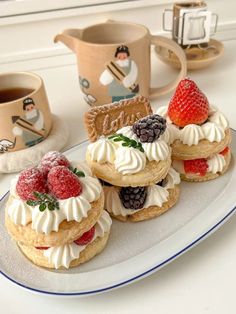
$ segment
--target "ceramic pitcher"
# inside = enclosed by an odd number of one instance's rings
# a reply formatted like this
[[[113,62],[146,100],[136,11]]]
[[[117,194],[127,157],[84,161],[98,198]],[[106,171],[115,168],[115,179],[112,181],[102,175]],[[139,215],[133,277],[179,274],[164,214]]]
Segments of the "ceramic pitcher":
[[[91,26],[84,29],[68,29],[55,37],[55,42],[61,41],[63,43],[76,54],[78,67],[80,85],[86,101],[89,105],[94,106],[101,105],[134,97],[139,94],[146,97],[155,97],[166,93],[176,87],[180,79],[186,75],[186,62],[185,55],[180,47],[173,41],[164,37],[151,35],[149,31],[145,26],[133,23],[113,21],[109,21]],[[181,68],[176,79],[165,86],[160,87],[150,88],[151,69],[150,60],[150,49],[151,45],[162,46],[174,52],[178,57],[181,63]]]

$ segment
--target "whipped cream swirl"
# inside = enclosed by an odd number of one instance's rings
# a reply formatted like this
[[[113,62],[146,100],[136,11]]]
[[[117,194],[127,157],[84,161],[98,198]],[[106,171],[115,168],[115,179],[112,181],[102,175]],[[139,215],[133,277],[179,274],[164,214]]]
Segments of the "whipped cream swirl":
[[[148,185],[147,198],[145,202],[144,207],[145,208],[147,208],[151,206],[157,206],[161,207],[168,199],[169,194],[168,190],[161,186],[157,185],[150,185],[149,187]]]
[[[167,175],[166,180],[164,180],[164,188],[167,189],[171,189],[175,187],[175,185],[181,184],[180,183],[181,181],[179,173],[176,171],[175,170],[175,169],[171,167],[169,170],[168,174]]]
[[[228,128],[229,128],[229,123],[225,116],[224,115],[221,111],[217,111],[215,112],[209,117],[209,121],[220,126],[221,127],[225,130]]]
[[[204,138],[204,134],[202,129],[201,126],[193,124],[190,124],[186,126],[179,132],[180,136],[180,140],[184,143],[182,144],[186,144],[189,146],[196,145],[198,144],[200,140]]]
[[[102,164],[103,163],[110,162],[108,163],[113,163],[115,158],[115,153],[116,147],[114,143],[107,138],[105,137],[101,137],[95,142],[88,145],[88,151],[90,154],[92,160]]]
[[[89,244],[85,245],[77,245],[76,243],[72,242],[72,243],[60,246],[55,247],[51,247],[48,249],[43,251],[43,254],[48,260],[57,269],[61,267],[69,268],[71,262],[75,259],[79,258],[81,253]],[[102,211],[102,213],[99,219],[95,225],[95,233],[91,243],[97,238],[99,237],[103,237],[105,233],[109,232],[112,222],[112,221],[109,215],[106,211]]]
[[[22,201],[19,197],[13,197],[11,200],[7,210],[9,216],[11,220],[14,224],[19,225],[25,226],[32,221],[31,220],[32,211],[31,207],[24,203]]]
[[[151,161],[156,160],[154,161],[166,160],[168,157],[170,153],[170,151],[169,147],[166,143],[165,141],[161,140],[157,141],[152,142],[154,143],[143,143],[142,145],[148,160]]]
[[[116,158],[114,162],[115,169],[120,173],[124,175],[129,174],[133,174],[139,172],[145,168],[146,164],[146,155],[137,149],[130,147],[124,147],[122,146],[117,149],[116,154]]]
[[[176,125],[169,123],[171,124],[167,124],[167,127],[164,133],[160,136],[160,140],[163,140],[170,145],[171,144],[177,139],[179,138],[179,135],[180,131],[177,126],[174,126]]]
[[[224,138],[225,137],[225,133],[223,127],[212,122],[208,122],[202,125],[203,134],[204,132],[204,137],[211,142],[217,141],[215,142],[221,142]]]
[[[226,161],[224,157],[220,154],[215,154],[213,157],[207,160],[208,167],[207,171],[212,173],[215,174],[222,171],[226,165]]]
[[[65,216],[64,211],[60,210],[62,209],[50,211],[51,210],[44,210],[42,213],[39,209],[39,206],[34,206],[32,212],[31,220],[32,222],[32,226],[31,224],[32,229],[39,233],[43,233],[48,234],[52,231],[56,231],[56,233],[59,229],[59,226],[62,221],[65,220]]]

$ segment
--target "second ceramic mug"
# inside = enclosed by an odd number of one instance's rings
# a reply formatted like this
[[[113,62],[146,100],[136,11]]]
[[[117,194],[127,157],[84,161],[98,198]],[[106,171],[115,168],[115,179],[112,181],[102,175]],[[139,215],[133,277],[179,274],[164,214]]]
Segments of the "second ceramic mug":
[[[69,29],[60,34],[55,37],[55,42],[60,41],[76,53],[79,73],[80,85],[85,99],[89,105],[95,106],[130,98],[138,94],[148,97],[155,97],[166,93],[175,88],[180,80],[186,75],[186,60],[184,52],[176,43],[171,40],[161,36],[153,36],[145,26],[126,22],[108,21],[105,23],[97,24],[86,28],[82,30],[78,29]],[[150,45],[162,46],[174,52],[180,60],[181,68],[175,80],[162,87],[150,88],[151,69],[150,64]]]
[[[26,72],[16,72],[12,73],[0,74],[0,153],[10,152],[28,148],[37,144],[44,140],[49,134],[52,124],[52,117],[49,106],[47,97],[42,79],[37,74]]]

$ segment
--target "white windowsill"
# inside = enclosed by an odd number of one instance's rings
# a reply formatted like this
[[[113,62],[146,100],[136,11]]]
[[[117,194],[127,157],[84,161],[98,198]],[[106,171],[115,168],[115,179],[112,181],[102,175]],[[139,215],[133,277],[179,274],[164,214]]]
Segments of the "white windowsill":
[[[77,15],[109,12],[115,10],[121,10],[160,5],[168,5],[174,1],[168,0],[59,0],[55,1],[41,0],[25,0],[17,1],[11,0],[13,1],[0,1],[0,25],[6,25],[10,24],[28,22],[32,21],[66,17]]]

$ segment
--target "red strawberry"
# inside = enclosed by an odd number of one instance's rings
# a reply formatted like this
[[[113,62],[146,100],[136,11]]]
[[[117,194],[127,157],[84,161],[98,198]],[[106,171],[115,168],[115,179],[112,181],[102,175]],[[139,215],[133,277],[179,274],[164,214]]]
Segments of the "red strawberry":
[[[69,161],[67,159],[64,155],[57,151],[50,151],[44,155],[40,163],[39,168],[43,173],[46,177],[47,176],[50,169],[56,166],[62,166],[69,167],[70,165]]]
[[[95,233],[95,227],[93,226],[90,230],[84,233],[81,237],[74,241],[77,245],[85,245],[92,241],[93,238]]]
[[[42,250],[46,250],[50,248],[48,247],[34,247],[37,249]]]
[[[16,191],[19,196],[22,200],[35,200],[36,198],[34,194],[34,192],[47,193],[48,191],[47,183],[44,176],[43,175],[38,168],[34,167],[32,167],[21,172],[16,185]]]
[[[168,110],[168,115],[172,122],[178,126],[183,127],[189,124],[201,124],[205,122],[208,118],[209,114],[209,103],[206,97],[192,80],[187,78],[180,81],[174,94],[170,102]]]
[[[228,154],[229,150],[230,150],[229,147],[227,147],[222,151],[219,153],[224,156]]]
[[[208,167],[207,160],[203,158],[202,159],[188,160],[184,160],[184,168],[186,173],[191,173],[200,174],[200,176],[204,176],[207,172]]]
[[[77,176],[66,167],[64,166],[56,166],[49,171],[47,179],[48,181],[48,186],[51,193],[56,197],[60,199],[66,199],[71,197],[75,197],[80,195],[82,191],[82,187],[80,182]]]

